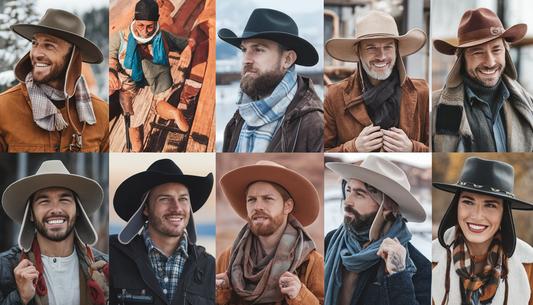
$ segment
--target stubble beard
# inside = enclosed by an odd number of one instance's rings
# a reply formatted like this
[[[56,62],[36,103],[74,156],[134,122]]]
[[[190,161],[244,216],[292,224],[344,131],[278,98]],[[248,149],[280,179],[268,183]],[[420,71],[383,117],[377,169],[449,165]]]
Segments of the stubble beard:
[[[285,75],[281,68],[281,64],[278,63],[278,65],[272,69],[268,71],[262,72],[256,70],[250,65],[243,66],[241,73],[241,80],[240,85],[241,91],[250,97],[253,98],[260,96],[269,96],[283,79]],[[249,71],[256,71],[258,74],[246,75],[244,74]]]
[[[362,58],[360,58],[360,61],[364,70],[367,74],[369,76],[377,80],[385,80],[391,75],[396,63],[396,56],[391,62],[391,63],[388,69],[382,73],[378,73],[372,70],[371,66]]]
[[[271,236],[283,223],[284,217],[286,217],[283,213],[273,218],[270,214],[263,213],[259,214],[269,219],[269,224],[265,225],[253,225],[252,218],[256,216],[254,213],[251,217],[253,217],[248,219],[248,223],[251,230],[254,235],[259,236]]]
[[[32,60],[32,71],[34,83],[40,85],[42,84],[47,85],[52,82],[59,80],[65,80],[67,67],[68,58],[64,58],[61,64],[56,64],[52,63],[50,68],[50,72],[45,75],[39,75],[34,72],[34,65]]]
[[[476,72],[477,68],[472,69],[474,70],[468,70],[467,73],[470,77],[472,79],[477,83],[482,86],[487,88],[491,88],[495,86],[501,78],[502,71],[504,71],[505,67],[505,65],[498,64],[491,68],[485,70],[499,69],[500,73],[498,77],[492,82],[488,83],[479,78]]]
[[[186,216],[187,215],[179,214],[171,214],[162,216],[163,220],[165,218],[169,218],[173,216],[176,217],[182,217],[183,219],[183,223],[185,224],[180,230],[176,231],[175,231],[168,227],[164,224],[162,219],[157,217],[154,214],[150,215],[149,211],[148,221],[151,226],[157,231],[166,236],[171,237],[181,237],[189,220]]]
[[[73,218],[72,221],[68,215],[64,215],[64,219],[68,226],[67,226],[66,230],[62,232],[61,230],[47,228],[44,224],[48,218],[56,218],[59,216],[53,216],[47,217],[40,221],[34,221],[34,224],[38,233],[49,240],[56,242],[60,242],[64,240],[71,235],[74,229],[76,218]]]

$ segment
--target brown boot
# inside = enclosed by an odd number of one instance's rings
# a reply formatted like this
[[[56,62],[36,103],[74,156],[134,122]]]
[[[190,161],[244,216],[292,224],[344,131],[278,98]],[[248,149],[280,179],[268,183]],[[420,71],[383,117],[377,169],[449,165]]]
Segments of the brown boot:
[[[141,152],[142,150],[142,138],[140,130],[140,127],[130,127],[129,130],[130,137],[132,145],[132,150],[135,152]]]
[[[189,126],[182,112],[167,102],[162,100],[157,103],[157,112],[162,118],[166,120],[170,120],[174,119],[177,126],[181,131],[186,132],[189,130]]]

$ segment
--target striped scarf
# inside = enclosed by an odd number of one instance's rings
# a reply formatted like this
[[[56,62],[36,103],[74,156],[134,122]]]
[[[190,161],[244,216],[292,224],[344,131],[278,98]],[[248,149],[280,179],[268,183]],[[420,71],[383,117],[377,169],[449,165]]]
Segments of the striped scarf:
[[[498,287],[500,278],[505,279],[508,273],[508,257],[503,253],[501,237],[501,233],[499,230],[494,237],[489,247],[489,251],[487,254],[486,266],[484,266],[482,273],[478,275],[475,274],[475,267],[471,260],[462,230],[458,227],[456,230],[453,252],[453,259],[456,272],[461,280],[461,292],[462,304],[469,305],[485,305],[492,304],[492,300]]]
[[[284,116],[287,108],[296,94],[298,88],[297,83],[297,76],[294,66],[292,66],[270,96],[262,100],[254,101],[251,98],[239,91],[240,97],[237,104],[240,114],[245,121],[241,130],[235,152],[265,152],[272,139],[282,122],[281,118]]]

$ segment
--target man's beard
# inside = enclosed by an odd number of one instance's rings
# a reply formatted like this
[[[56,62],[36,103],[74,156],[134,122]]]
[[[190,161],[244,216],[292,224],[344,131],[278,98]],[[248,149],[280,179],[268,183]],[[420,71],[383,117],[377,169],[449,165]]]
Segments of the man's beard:
[[[263,212],[261,213],[255,213],[250,217],[248,219],[248,223],[251,230],[254,235],[259,236],[270,236],[282,225],[285,215],[282,213],[274,218],[268,213]],[[269,224],[265,225],[259,225],[255,226],[252,221],[253,217],[257,216],[257,214],[265,217],[269,220]]]
[[[65,79],[66,75],[67,65],[68,56],[60,63],[62,64],[56,64],[52,63],[51,66],[50,71],[47,75],[40,76],[34,72],[33,67],[32,69],[33,75],[33,79],[35,84],[44,84],[46,85],[51,82],[62,79]]]
[[[492,67],[485,70],[499,69],[500,73],[499,78],[495,79],[494,83],[488,83],[484,82],[481,78],[479,78],[476,72],[477,68],[477,67],[472,70],[474,71],[466,71],[469,77],[477,83],[482,86],[487,88],[491,88],[498,84],[502,74],[505,69],[505,65],[497,64]],[[465,69],[466,70],[466,66]]]
[[[396,56],[391,62],[388,69],[380,74],[379,74],[372,70],[371,66],[362,58],[360,58],[360,61],[364,70],[367,74],[370,77],[377,80],[386,80],[391,74],[395,66],[396,62]]]
[[[64,215],[65,222],[67,223],[67,227],[65,231],[54,229],[47,228],[44,223],[45,223],[47,219],[52,218],[60,218],[54,215],[52,216],[46,217],[41,221],[33,221],[37,231],[44,237],[51,241],[58,242],[65,240],[71,234],[74,229],[76,218],[73,218],[72,221],[68,215]]]
[[[149,224],[157,231],[168,237],[181,237],[187,225],[189,220],[186,216],[185,214],[173,214],[163,215],[162,217],[163,219],[172,217],[173,216],[177,217],[181,217],[184,219],[182,220],[185,225],[179,231],[175,231],[168,227],[164,225],[162,220],[161,219],[161,218],[155,216],[155,214],[150,215],[150,209],[148,209],[149,213],[148,220],[149,218]]]
[[[244,66],[241,71],[241,80],[240,85],[241,91],[253,99],[259,96],[269,96],[283,79],[285,74],[281,69],[281,65],[279,64],[273,69],[265,72],[261,72],[255,69],[250,65]],[[257,73],[246,76],[245,73],[249,71],[254,71]]]
[[[345,211],[353,214],[354,218],[346,216],[344,218],[344,226],[347,230],[351,229],[356,232],[360,232],[364,231],[369,230],[375,218],[378,211],[362,215],[350,206],[346,206]]]

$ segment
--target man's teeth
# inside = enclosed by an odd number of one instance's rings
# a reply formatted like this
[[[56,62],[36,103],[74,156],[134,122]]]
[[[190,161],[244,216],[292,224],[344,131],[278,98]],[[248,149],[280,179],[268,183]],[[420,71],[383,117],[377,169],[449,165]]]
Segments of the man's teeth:
[[[264,220],[268,218],[265,217],[258,217],[260,218],[256,218],[256,220]]]
[[[60,224],[64,222],[66,220],[51,220],[46,222],[49,224]]]
[[[489,75],[494,74],[496,71],[497,70],[487,71],[479,70],[482,74]]]
[[[469,223],[469,227],[470,227],[475,230],[481,230],[486,228],[486,226],[481,226],[470,224]]]
[[[36,63],[36,66],[39,67],[46,67],[49,65],[45,64]]]
[[[168,218],[169,221],[178,222],[176,221],[180,221],[183,219],[181,218]]]
[[[379,68],[383,67],[387,65],[387,63],[381,64],[382,65],[378,64],[375,64],[374,62],[374,66],[378,67]]]

